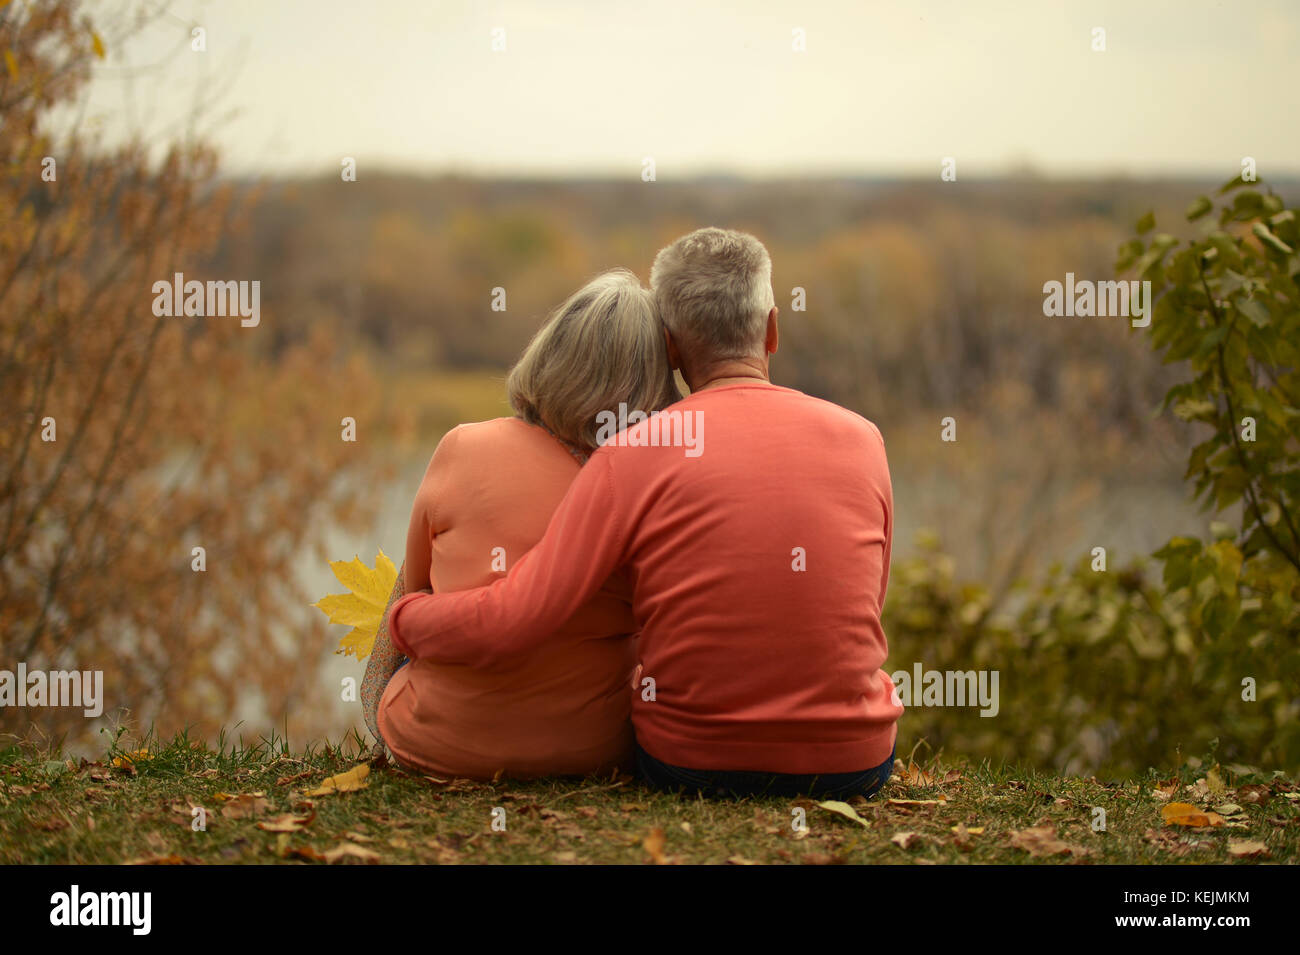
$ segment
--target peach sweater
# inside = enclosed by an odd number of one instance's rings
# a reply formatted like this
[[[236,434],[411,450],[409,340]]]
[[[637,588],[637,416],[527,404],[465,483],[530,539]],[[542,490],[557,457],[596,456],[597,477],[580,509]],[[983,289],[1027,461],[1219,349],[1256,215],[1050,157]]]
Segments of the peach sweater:
[[[634,627],[626,581],[619,576],[594,588],[554,630],[549,639],[520,652],[500,655],[488,665],[473,668],[454,661],[416,660],[397,671],[386,688],[377,715],[386,742],[400,760],[434,773],[490,779],[499,769],[514,777],[599,772],[624,763],[633,744],[629,719]],[[416,497],[409,526],[406,556],[407,590],[431,587],[438,593],[467,590],[505,575],[494,567],[511,568],[542,536],[553,512],[579,471],[579,463],[546,431],[511,417],[453,428],[438,445]]]
[[[888,578],[892,525],[892,492],[883,441],[875,426],[855,413],[789,389],[760,382],[700,390],[668,409],[695,414],[702,453],[690,457],[683,447],[645,446],[651,422],[632,425],[614,442],[598,449],[574,481],[539,544],[490,586],[450,593],[408,595],[393,606],[389,624],[393,643],[413,658],[488,667],[559,640],[554,631],[620,567],[630,572],[642,670],[632,709],[637,740],[654,758],[686,768],[804,773],[858,772],[881,764],[891,752],[902,707],[893,701],[880,616]]]

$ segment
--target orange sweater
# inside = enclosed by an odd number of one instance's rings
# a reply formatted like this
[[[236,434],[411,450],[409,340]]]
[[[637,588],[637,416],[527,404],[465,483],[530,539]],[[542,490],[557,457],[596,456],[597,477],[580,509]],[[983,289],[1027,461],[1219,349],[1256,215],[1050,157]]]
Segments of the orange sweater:
[[[624,763],[632,749],[630,681],[635,662],[629,588],[620,576],[592,590],[546,641],[475,668],[448,661],[418,660],[394,673],[381,700],[378,716],[385,742],[402,761],[436,774],[489,778],[500,769],[513,777],[596,773]],[[408,591],[431,586],[438,594],[479,586],[500,577],[540,539],[553,512],[579,470],[578,462],[546,431],[511,417],[457,427],[441,440],[417,494],[408,531],[405,572]]]
[[[880,765],[891,753],[902,708],[891,701],[892,683],[882,669],[888,649],[880,618],[888,576],[892,523],[892,492],[883,441],[875,425],[841,407],[780,387],[758,382],[698,391],[669,409],[694,414],[703,442],[694,456],[681,447],[645,446],[651,422],[634,424],[615,443],[599,448],[576,478],[538,545],[490,586],[455,593],[406,596],[390,612],[390,633],[395,644],[413,658],[486,667],[549,644],[556,630],[615,570],[626,568],[632,585],[632,607],[639,629],[640,687],[632,706],[637,740],[654,758],[686,768],[804,773],[853,772]]]

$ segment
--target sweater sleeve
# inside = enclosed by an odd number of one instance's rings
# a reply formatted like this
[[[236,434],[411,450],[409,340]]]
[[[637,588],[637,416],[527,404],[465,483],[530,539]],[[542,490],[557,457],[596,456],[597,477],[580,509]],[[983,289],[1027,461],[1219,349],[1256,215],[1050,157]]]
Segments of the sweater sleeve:
[[[609,452],[597,452],[583,467],[554,514],[542,539],[501,578],[484,587],[438,594],[411,594],[399,601],[390,612],[389,632],[394,644],[411,658],[481,667],[539,646],[589,599],[623,561],[625,543]]]

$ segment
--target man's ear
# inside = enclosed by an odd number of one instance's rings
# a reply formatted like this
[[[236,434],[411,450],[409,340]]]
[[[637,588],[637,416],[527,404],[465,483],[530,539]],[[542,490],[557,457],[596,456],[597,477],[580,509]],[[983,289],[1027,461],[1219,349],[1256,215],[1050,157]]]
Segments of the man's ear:
[[[778,320],[779,309],[775,306],[773,306],[768,315],[765,339],[765,351],[768,355],[777,353],[779,341]]]
[[[681,358],[680,353],[670,332],[665,325],[663,330],[670,368],[675,371],[681,369]]]

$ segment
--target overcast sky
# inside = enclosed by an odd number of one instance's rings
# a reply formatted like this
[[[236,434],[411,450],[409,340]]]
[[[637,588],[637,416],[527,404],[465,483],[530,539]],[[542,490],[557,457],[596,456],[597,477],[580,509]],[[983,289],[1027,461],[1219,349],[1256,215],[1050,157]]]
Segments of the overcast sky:
[[[1001,0],[735,0],[534,0],[435,2],[428,0],[175,0],[169,15],[129,43],[116,42],[113,23],[104,24],[110,50],[90,91],[90,114],[111,139],[133,130],[159,141],[183,131],[195,100],[214,99],[202,127],[222,148],[226,170],[238,173],[337,173],[341,156],[355,156],[361,176],[369,169],[536,175],[640,175],[644,157],[654,158],[658,180],[716,171],[754,175],[938,175],[942,157],[955,157],[959,177],[996,174],[1028,166],[1051,175],[1237,174],[1243,156],[1255,157],[1262,177],[1300,174],[1300,3],[1283,0]],[[193,25],[206,29],[206,52],[188,49]],[[1092,51],[1096,26],[1105,30],[1105,52]],[[796,27],[806,34],[806,52],[791,49]],[[506,50],[493,51],[493,28],[503,28]]]

